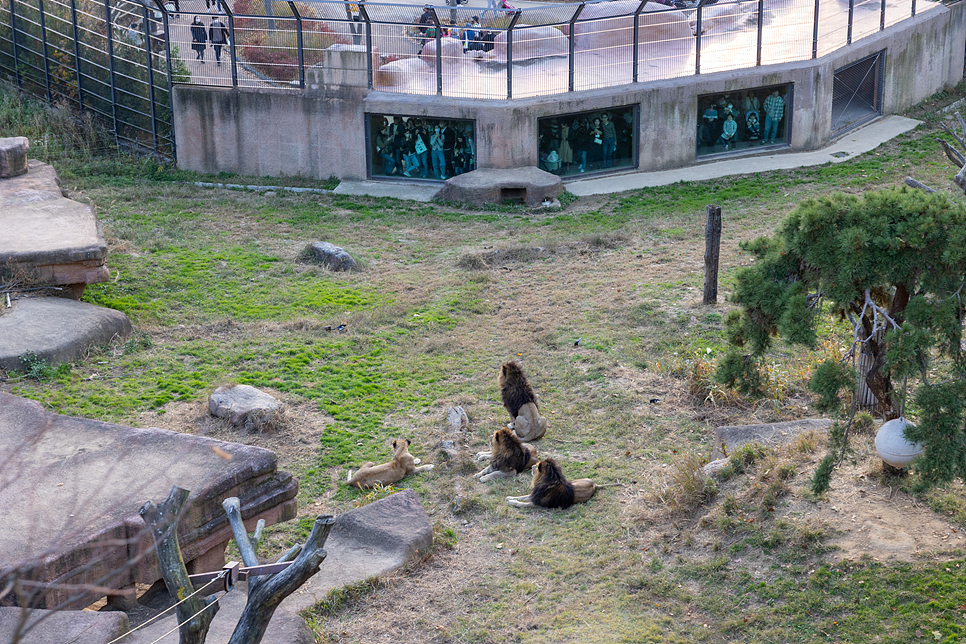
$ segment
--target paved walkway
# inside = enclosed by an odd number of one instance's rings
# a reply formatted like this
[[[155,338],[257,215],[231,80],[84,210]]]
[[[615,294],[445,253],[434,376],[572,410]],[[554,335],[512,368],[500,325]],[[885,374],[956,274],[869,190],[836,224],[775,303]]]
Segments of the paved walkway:
[[[567,191],[579,196],[614,193],[643,188],[673,184],[685,179],[689,181],[701,181],[734,175],[740,175],[847,161],[871,150],[919,125],[919,121],[899,116],[887,116],[846,134],[825,148],[810,152],[779,152],[755,155],[748,154],[676,169],[656,172],[632,172],[565,182]],[[371,180],[367,181],[343,181],[334,191],[338,194],[389,197],[429,202],[442,186],[438,183],[428,184],[413,182]]]

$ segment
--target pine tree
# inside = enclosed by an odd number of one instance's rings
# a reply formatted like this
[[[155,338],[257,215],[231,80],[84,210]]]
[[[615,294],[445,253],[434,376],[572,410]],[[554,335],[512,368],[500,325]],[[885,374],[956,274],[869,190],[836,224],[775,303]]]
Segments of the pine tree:
[[[853,332],[852,350],[840,364],[832,360],[815,371],[809,388],[820,396],[819,407],[827,411],[839,405],[841,390],[855,386],[855,371],[849,366],[855,350],[864,349],[872,358],[872,365],[864,380],[890,419],[899,416],[902,408],[893,384],[910,380],[919,386],[914,400],[921,417],[916,438],[923,440],[927,450],[916,469],[928,480],[942,481],[966,473],[966,444],[962,400],[966,370],[961,344],[966,272],[966,208],[942,196],[904,187],[865,193],[861,196],[839,194],[806,200],[787,216],[774,235],[741,244],[755,258],[754,264],[738,271],[732,300],[742,308],[728,317],[729,352],[715,373],[720,382],[748,391],[757,388],[758,364],[777,335],[790,342],[815,348],[817,316],[824,310],[848,320]],[[939,360],[943,365],[938,376],[929,371]]]

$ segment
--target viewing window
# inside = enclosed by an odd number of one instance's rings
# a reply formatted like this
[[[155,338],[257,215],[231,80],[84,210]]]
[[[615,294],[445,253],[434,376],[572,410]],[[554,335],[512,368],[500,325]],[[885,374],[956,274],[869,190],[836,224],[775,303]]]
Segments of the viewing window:
[[[787,145],[790,139],[789,119],[792,85],[779,85],[727,93],[699,96],[698,103],[697,157],[775,145]]]
[[[540,168],[563,177],[637,166],[637,105],[544,118],[539,120],[538,129]]]
[[[476,169],[476,153],[474,127],[474,121],[391,115],[369,115],[369,171],[371,177],[388,176],[417,179],[442,180]]]

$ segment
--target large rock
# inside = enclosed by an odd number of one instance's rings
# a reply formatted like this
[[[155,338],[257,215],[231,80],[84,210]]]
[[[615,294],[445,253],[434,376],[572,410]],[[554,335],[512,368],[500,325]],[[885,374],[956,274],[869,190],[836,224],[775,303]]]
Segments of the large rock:
[[[380,67],[376,79],[376,85],[382,87],[391,87],[404,86],[415,80],[419,74],[429,73],[434,68],[418,57],[413,57],[404,59],[393,61]]]
[[[66,198],[61,191],[59,179],[51,166],[31,159],[28,172],[16,177],[0,180],[0,268],[0,279],[4,273],[29,286],[49,286],[82,285],[73,295],[79,298],[85,284],[108,281],[110,275],[106,265],[107,245],[99,222],[90,206]]]
[[[349,271],[355,269],[357,265],[353,257],[342,248],[328,242],[315,242],[306,249],[305,254],[307,257],[317,262],[334,271]]]
[[[12,301],[12,308],[4,310],[0,316],[0,370],[22,370],[21,357],[29,353],[52,365],[71,361],[84,357],[92,345],[105,345],[116,339],[125,340],[132,334],[132,327],[127,317],[119,311],[64,298],[50,297],[16,299]]]
[[[575,46],[579,51],[600,50],[601,56],[614,56],[620,46],[632,46],[634,41],[633,32],[634,14],[640,4],[635,0],[616,0],[609,2],[587,3],[574,26]],[[687,15],[683,11],[671,9],[658,3],[647,3],[644,8],[640,18],[639,43],[664,42],[693,38]]]
[[[247,385],[236,385],[234,386],[222,386],[209,396],[209,411],[215,417],[227,419],[231,425],[249,430],[260,431],[271,429],[280,421],[280,417],[283,407],[282,403],[272,396],[254,387]]]
[[[25,137],[4,137],[0,139],[0,179],[14,177],[24,174],[28,171],[27,154],[29,147],[29,140]]]
[[[30,630],[18,640],[18,644],[108,644],[127,633],[129,624],[128,616],[121,612],[69,611],[33,610],[21,630]],[[18,608],[0,608],[0,642],[10,642],[22,616],[22,610]]]
[[[441,62],[444,66],[461,63],[464,59],[464,55],[461,41],[451,37],[444,37],[440,39],[441,51]],[[436,64],[436,39],[430,39],[425,43],[419,56],[421,60],[435,68]]]
[[[507,200],[523,202],[532,207],[538,207],[548,200],[552,202],[563,192],[563,185],[560,177],[532,166],[520,168],[508,169],[479,169],[450,178],[434,197],[437,199],[478,205],[487,204],[500,204]]]
[[[801,434],[819,430],[827,430],[831,425],[831,419],[806,419],[801,420],[773,423],[737,426],[723,426],[716,428],[714,451],[711,459],[720,459],[732,453],[735,448],[748,443],[758,443],[767,447],[774,447],[789,443]]]
[[[136,583],[152,584],[160,578],[153,540],[137,510],[147,501],[162,502],[174,484],[191,492],[178,532],[183,556],[192,572],[218,569],[224,564],[224,549],[232,534],[221,502],[228,497],[239,497],[249,530],[260,517],[269,525],[295,517],[297,483],[288,473],[277,470],[277,457],[268,450],[154,428],[138,429],[92,420],[49,413],[37,402],[0,392],[0,442],[6,455],[16,454],[16,458],[4,458],[0,501],[4,519],[0,523],[0,563],[29,566],[31,579],[50,585],[39,588],[31,603],[38,608],[47,608],[69,600],[73,607],[87,606],[104,593],[79,594],[75,602],[71,596],[76,592],[64,583],[124,589]]]
[[[513,34],[512,46],[513,62],[531,59],[562,55],[569,55],[569,40],[560,30],[554,27],[528,27],[530,28],[514,29]],[[499,32],[494,41],[494,47],[492,52],[495,58],[505,62],[507,58],[507,43],[506,32]]]

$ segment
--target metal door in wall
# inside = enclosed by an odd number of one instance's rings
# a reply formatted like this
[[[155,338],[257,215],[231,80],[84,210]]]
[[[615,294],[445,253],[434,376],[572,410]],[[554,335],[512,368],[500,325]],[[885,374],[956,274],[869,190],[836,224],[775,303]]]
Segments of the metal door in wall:
[[[835,136],[865,123],[881,114],[882,84],[882,76],[885,51],[880,52],[835,71],[833,83],[833,93],[831,134]]]

